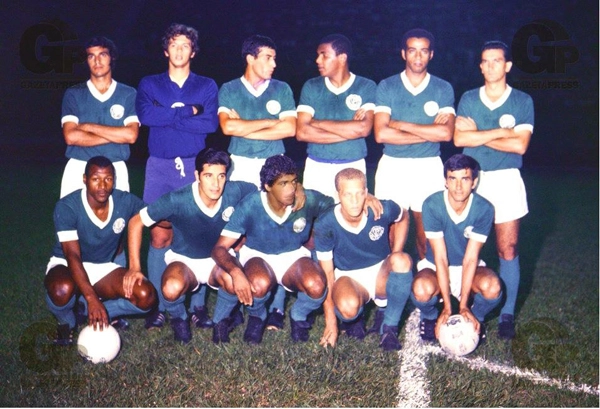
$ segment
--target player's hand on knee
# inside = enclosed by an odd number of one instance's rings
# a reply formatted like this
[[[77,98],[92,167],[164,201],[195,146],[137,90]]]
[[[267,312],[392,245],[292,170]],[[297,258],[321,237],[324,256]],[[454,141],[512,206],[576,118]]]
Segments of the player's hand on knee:
[[[133,293],[133,289],[135,285],[141,285],[144,278],[144,276],[141,271],[128,270],[124,276],[123,281],[123,289],[125,298],[130,299]]]
[[[93,326],[94,330],[101,330],[109,325],[108,315],[104,306],[101,301],[97,298],[88,300],[88,325]]]
[[[253,301],[253,294],[255,291],[251,284],[243,274],[239,275],[232,276],[233,280],[233,286],[235,293],[242,304],[247,305],[252,305]]]

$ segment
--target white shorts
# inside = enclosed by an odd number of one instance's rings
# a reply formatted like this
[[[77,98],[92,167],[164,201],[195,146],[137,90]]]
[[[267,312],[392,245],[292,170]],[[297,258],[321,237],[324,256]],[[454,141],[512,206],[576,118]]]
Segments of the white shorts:
[[[384,261],[383,259],[382,261],[374,265],[360,269],[350,270],[340,270],[336,268],[334,271],[334,275],[336,280],[342,277],[348,277],[357,282],[366,289],[370,297],[376,305],[383,308],[387,306],[387,299],[376,298],[376,284],[378,275]]]
[[[348,168],[354,168],[362,171],[366,176],[366,167],[365,160],[363,159],[346,163],[331,163],[319,162],[307,157],[305,164],[305,167],[303,175],[303,187],[306,189],[312,189],[333,198],[337,204],[340,201],[335,186],[335,177],[339,171]]]
[[[416,212],[421,212],[424,200],[432,194],[445,189],[445,181],[443,173],[443,164],[440,157],[418,158],[395,158],[384,154],[378,164],[375,179],[375,196],[380,199],[391,199],[405,209],[411,209]]]
[[[451,294],[459,300],[460,300],[461,289],[462,281],[462,266],[449,266],[449,272],[450,288]],[[420,271],[426,268],[431,268],[435,273],[436,269],[435,264],[431,263],[426,259],[421,259],[417,264],[417,271]],[[482,260],[479,260],[478,267],[485,267],[486,263]]]
[[[266,254],[243,245],[239,252],[239,260],[243,267],[249,259],[256,257],[262,258],[265,262],[269,264],[275,274],[278,284],[282,285],[282,278],[292,264],[302,257],[311,257],[311,252],[306,248],[302,246],[296,250],[279,254]],[[283,286],[288,291],[293,291]]]
[[[232,162],[229,174],[228,180],[235,181],[243,181],[255,184],[259,190],[261,189],[260,176],[260,172],[266,160],[265,158],[251,158],[230,154],[231,162]]]
[[[97,263],[83,262],[83,266],[86,272],[91,285],[95,285],[99,281],[113,271],[119,268],[123,268],[123,267],[113,262],[103,263]],[[46,270],[46,275],[54,267],[60,265],[68,267],[67,259],[52,256],[48,262]]]
[[[507,169],[494,171],[480,171],[479,182],[476,192],[488,200],[494,205],[495,211],[495,223],[497,224],[520,219],[528,213],[528,207],[525,186],[518,168]]]
[[[200,259],[195,259],[176,253],[170,249],[165,254],[164,261],[168,265],[174,262],[180,262],[186,265],[193,273],[198,281],[198,285],[191,291],[195,291],[200,285],[205,284],[209,285],[209,278],[212,271],[216,264],[211,257]],[[218,289],[218,287],[211,286],[211,288]]]
[[[67,163],[64,170],[61,184],[60,199],[72,192],[85,187],[83,180],[83,176],[85,172],[86,161],[71,158]],[[128,177],[128,171],[124,161],[112,162],[116,172],[115,179],[116,184],[114,187],[117,189],[129,192],[130,189]]]

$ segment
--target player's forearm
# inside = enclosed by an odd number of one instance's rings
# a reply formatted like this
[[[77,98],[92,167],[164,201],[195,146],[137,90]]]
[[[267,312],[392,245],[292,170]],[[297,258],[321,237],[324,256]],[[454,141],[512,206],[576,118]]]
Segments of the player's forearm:
[[[228,248],[220,245],[215,245],[211,253],[211,256],[217,265],[221,268],[226,272],[232,275],[238,270],[242,270],[242,267],[238,260],[229,253]]]
[[[129,269],[136,271],[141,271],[140,253],[141,249],[142,239],[143,225],[139,213],[130,219],[128,227],[128,251]]]
[[[245,136],[246,139],[257,140],[279,140],[295,136],[296,130],[295,120],[292,124],[291,121],[282,120],[270,127],[259,130],[260,131],[253,132]]]
[[[448,123],[444,124],[418,124],[402,121],[391,121],[394,127],[404,132],[424,141],[433,142],[447,142],[452,140],[454,128],[454,116],[451,115],[452,118],[448,120]]]
[[[88,132],[84,131],[77,126],[75,127],[69,127],[69,129],[65,126],[63,129],[63,134],[65,141],[66,145],[72,146],[89,147],[102,145],[110,143],[110,141],[102,136],[98,135]]]
[[[512,138],[515,136],[513,130],[500,128],[488,130],[469,130],[461,129],[457,127],[454,132],[454,144],[458,147],[475,147],[489,144],[491,142],[500,138]]]
[[[218,126],[218,122],[217,118],[216,113],[213,115],[205,114],[192,116],[184,118],[174,123],[173,127],[177,130],[195,134],[206,134],[215,132]]]
[[[373,122],[371,117],[370,120],[368,115],[364,119],[360,120],[335,121],[331,120],[313,120],[313,125],[326,131],[340,136],[345,139],[355,139],[367,137],[371,133]]]
[[[504,152],[511,153],[515,153],[521,155],[525,154],[528,148],[530,142],[531,134],[529,131],[514,132],[514,130],[508,130],[512,131],[511,136],[495,139],[485,144],[485,146]]]
[[[98,135],[112,143],[133,144],[137,140],[139,129],[139,123],[133,123],[123,126],[109,126],[92,123],[84,123],[79,125],[80,129],[90,134]]]
[[[309,123],[303,123],[305,124],[298,123],[296,138],[299,141],[304,142],[326,144],[336,143],[345,141],[346,139],[338,134],[332,133],[327,130],[318,127],[314,125],[312,121]]]
[[[392,225],[392,229],[394,230],[392,248],[392,252],[402,252],[407,239],[409,228],[409,220],[408,213],[404,208],[401,220],[397,222]]]
[[[459,306],[461,310],[469,308],[469,299],[471,292],[473,281],[477,267],[478,263],[478,259],[470,257],[463,260],[462,270],[461,289],[461,297],[460,301]]]
[[[245,137],[246,135],[266,129],[276,125],[280,121],[277,119],[265,119],[253,120],[235,119],[231,118],[224,121],[219,121],[224,135],[232,136]]]

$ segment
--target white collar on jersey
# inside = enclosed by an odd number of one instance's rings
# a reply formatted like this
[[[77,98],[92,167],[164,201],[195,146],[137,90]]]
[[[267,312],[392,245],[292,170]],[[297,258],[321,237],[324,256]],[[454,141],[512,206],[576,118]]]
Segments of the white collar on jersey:
[[[337,87],[333,85],[328,77],[325,77],[324,80],[326,86],[329,91],[336,95],[339,95],[346,91],[351,87],[354,82],[356,77],[354,73],[350,73],[350,78],[342,86],[338,87]]]
[[[252,95],[256,97],[260,97],[266,90],[270,84],[270,80],[265,81],[256,89],[246,80],[244,76],[240,77],[242,83],[245,87]]]
[[[287,206],[285,212],[282,217],[277,216],[271,209],[268,203],[267,192],[261,191],[260,194],[261,201],[264,208],[269,217],[279,225],[283,224],[288,218],[292,212],[292,205]]]
[[[405,70],[400,73],[400,77],[403,84],[409,93],[410,92],[413,96],[420,94],[428,85],[432,76],[428,72],[422,82],[416,87],[413,86],[407,76]]]
[[[92,96],[101,102],[105,102],[112,97],[116,89],[117,85],[117,81],[112,78],[111,84],[108,89],[105,93],[100,93],[94,85],[91,80],[88,80],[86,84]]]
[[[495,101],[491,101],[485,92],[485,86],[482,86],[479,91],[479,95],[482,102],[488,109],[493,110],[503,105],[509,97],[512,89],[507,83],[505,90],[502,95],[499,99]]]
[[[216,205],[212,209],[207,206],[202,200],[199,193],[199,181],[194,181],[191,186],[193,197],[197,205],[202,212],[208,216],[212,218],[217,214],[221,207],[222,201],[222,195],[218,200]]]
[[[463,211],[459,216],[451,206],[448,199],[448,190],[446,189],[443,193],[444,200],[445,204],[448,214],[453,222],[457,224],[465,220],[469,214],[470,210],[473,200],[473,193],[470,194],[467,205]]]
[[[341,204],[338,203],[334,209],[334,214],[338,222],[343,229],[353,234],[357,235],[364,229],[366,225],[368,220],[368,216],[366,216],[363,212],[361,220],[358,226],[354,227],[349,224],[344,218],[341,212]]]
[[[99,228],[102,229],[107,226],[110,221],[112,217],[114,206],[112,194],[109,197],[109,208],[108,215],[105,221],[99,219],[91,208],[87,200],[86,190],[85,186],[81,191],[81,199],[86,213],[91,222]]]

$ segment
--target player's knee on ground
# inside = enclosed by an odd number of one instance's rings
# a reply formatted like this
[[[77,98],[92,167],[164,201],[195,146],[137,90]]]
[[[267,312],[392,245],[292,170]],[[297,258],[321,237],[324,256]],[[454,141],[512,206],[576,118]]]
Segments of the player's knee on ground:
[[[397,272],[407,272],[411,271],[412,267],[412,262],[411,258],[407,253],[399,252],[395,252],[390,254],[389,259],[391,265],[392,271]]]
[[[148,310],[154,307],[158,300],[156,289],[154,287],[148,280],[143,280],[140,285],[135,285],[133,291],[132,303],[142,310]]]
[[[60,307],[66,305],[73,296],[75,294],[76,286],[72,279],[64,277],[58,278],[47,277],[46,283],[45,283],[47,291],[49,297],[55,305]]]
[[[419,302],[424,303],[428,302],[432,298],[436,291],[436,283],[427,276],[417,276],[413,281],[412,287],[412,291],[416,300]]]

